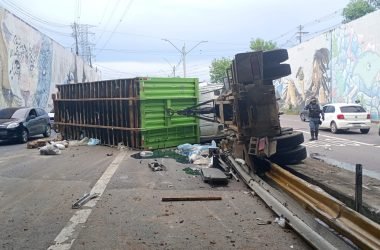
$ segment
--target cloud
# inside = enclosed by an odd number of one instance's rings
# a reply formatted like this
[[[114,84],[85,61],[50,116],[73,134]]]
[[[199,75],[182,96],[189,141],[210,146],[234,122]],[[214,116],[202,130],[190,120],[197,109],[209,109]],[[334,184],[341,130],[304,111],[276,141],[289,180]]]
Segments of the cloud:
[[[160,61],[140,62],[139,61],[111,62],[97,62],[94,66],[98,68],[101,72],[102,78],[106,80],[111,79],[132,78],[141,76],[158,77],[173,77],[173,64],[164,61]],[[208,60],[206,61],[193,61],[187,64],[187,77],[199,78],[200,81],[209,81],[209,68],[210,64]],[[176,76],[183,77],[183,66],[182,64],[176,67]]]

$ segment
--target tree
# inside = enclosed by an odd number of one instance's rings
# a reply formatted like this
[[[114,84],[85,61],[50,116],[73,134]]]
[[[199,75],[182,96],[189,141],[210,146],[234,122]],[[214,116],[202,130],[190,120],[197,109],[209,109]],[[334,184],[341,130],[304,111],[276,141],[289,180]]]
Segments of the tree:
[[[210,78],[211,82],[216,83],[222,83],[224,78],[227,76],[226,71],[227,68],[229,68],[231,64],[231,60],[227,58],[223,57],[220,59],[214,59],[211,64],[210,69]]]
[[[256,51],[265,51],[275,49],[277,46],[278,45],[274,42],[270,41],[266,41],[260,38],[256,38],[258,39],[251,40],[250,45],[251,50]]]
[[[380,7],[380,0],[368,0],[369,4],[370,4],[377,9],[379,9]]]
[[[379,1],[375,1],[357,0],[351,0],[343,10],[342,14],[344,18],[343,22],[346,23],[359,18],[363,16],[376,10],[375,6],[379,7]]]

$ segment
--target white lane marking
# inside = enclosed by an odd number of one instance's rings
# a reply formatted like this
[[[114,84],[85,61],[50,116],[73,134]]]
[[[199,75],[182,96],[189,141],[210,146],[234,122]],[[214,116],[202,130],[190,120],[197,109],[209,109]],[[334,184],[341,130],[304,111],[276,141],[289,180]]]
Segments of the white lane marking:
[[[126,155],[126,152],[120,152],[106,170],[96,183],[92,189],[90,193],[98,193],[99,195],[98,197],[88,202],[85,207],[88,207],[88,209],[77,210],[66,225],[57,236],[54,241],[54,244],[49,247],[48,250],[69,250],[72,246],[75,240],[74,233],[81,229],[77,226],[80,224],[84,224],[87,220],[92,211],[92,209],[100,198],[104,192],[110,180],[118,168],[120,164]]]
[[[321,135],[321,134],[319,135],[325,137],[338,140],[345,141],[353,143],[355,143],[367,146],[377,146],[374,144],[370,144],[357,141],[341,138],[335,137],[334,136],[322,135]],[[309,134],[311,133],[303,130],[297,129],[299,130],[294,130],[297,131]]]

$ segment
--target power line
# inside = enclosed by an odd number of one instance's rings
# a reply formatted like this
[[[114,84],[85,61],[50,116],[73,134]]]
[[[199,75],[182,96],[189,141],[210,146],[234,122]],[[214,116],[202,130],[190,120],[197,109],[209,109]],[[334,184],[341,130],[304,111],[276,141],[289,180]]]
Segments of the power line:
[[[183,73],[185,78],[186,76],[186,58],[187,54],[188,54],[198,46],[202,43],[206,43],[208,41],[201,41],[199,42],[190,49],[191,50],[186,51],[185,42],[182,48],[182,50],[178,49],[176,45],[173,44],[170,40],[166,39],[162,39],[162,40],[167,42],[171,44],[181,55],[183,67]]]
[[[97,54],[97,55],[101,53],[104,48],[108,45],[108,43],[111,39],[114,33],[118,28],[122,22],[124,18],[124,17],[127,13],[131,7],[133,2],[133,0],[130,0],[127,5],[124,11],[121,16],[121,17],[119,21],[110,35],[108,39],[105,43],[102,48]]]

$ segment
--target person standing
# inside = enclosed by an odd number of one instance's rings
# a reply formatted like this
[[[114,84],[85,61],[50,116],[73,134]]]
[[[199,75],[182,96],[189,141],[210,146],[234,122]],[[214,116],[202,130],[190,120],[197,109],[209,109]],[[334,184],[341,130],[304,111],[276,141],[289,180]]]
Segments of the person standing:
[[[312,141],[314,140],[318,140],[318,136],[319,126],[321,123],[320,119],[324,120],[324,114],[319,105],[317,102],[317,98],[316,97],[312,97],[309,104],[307,106],[306,104],[305,110],[308,110],[309,112],[309,124],[311,136],[310,140]]]

